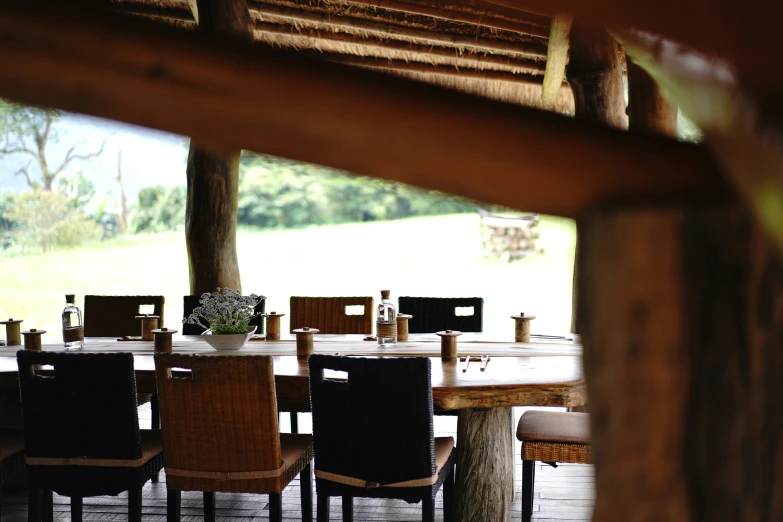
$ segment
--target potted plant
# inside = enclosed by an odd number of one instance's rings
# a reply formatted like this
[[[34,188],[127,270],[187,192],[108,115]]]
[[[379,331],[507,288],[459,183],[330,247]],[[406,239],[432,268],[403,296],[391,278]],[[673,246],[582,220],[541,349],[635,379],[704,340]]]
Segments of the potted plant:
[[[207,342],[215,349],[221,351],[235,351],[240,349],[255,332],[256,327],[249,324],[251,320],[260,315],[254,312],[254,307],[266,297],[253,294],[244,296],[238,291],[227,288],[217,288],[215,293],[203,293],[199,300],[200,306],[195,308],[190,316],[186,318],[183,322],[190,324],[196,324],[206,329],[202,334]]]

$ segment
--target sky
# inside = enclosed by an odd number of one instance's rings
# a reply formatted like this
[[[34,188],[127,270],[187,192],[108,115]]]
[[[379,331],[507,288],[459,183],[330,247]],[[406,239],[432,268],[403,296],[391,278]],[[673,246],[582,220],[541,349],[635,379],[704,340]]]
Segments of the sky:
[[[102,142],[108,137],[103,154],[97,158],[85,161],[73,161],[64,172],[71,174],[80,170],[95,184],[98,194],[111,198],[116,196],[116,182],[114,178],[117,168],[119,151],[122,151],[122,175],[127,201],[135,201],[139,188],[160,184],[165,186],[186,185],[187,138],[172,134],[108,120],[67,113],[57,125],[61,135],[58,143],[51,144],[47,150],[47,160],[51,168],[59,165],[70,147],[78,143],[76,153],[88,153],[98,151]],[[29,189],[23,177],[14,173],[28,162],[29,156],[17,154],[0,158],[0,191],[11,189],[20,191]]]

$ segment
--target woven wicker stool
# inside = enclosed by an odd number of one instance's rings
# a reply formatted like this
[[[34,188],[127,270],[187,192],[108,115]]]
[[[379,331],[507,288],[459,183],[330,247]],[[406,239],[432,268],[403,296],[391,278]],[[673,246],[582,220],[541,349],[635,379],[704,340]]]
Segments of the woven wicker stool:
[[[589,441],[589,415],[584,413],[538,411],[527,411],[521,416],[517,430],[517,438],[522,442],[521,457],[523,461],[522,488],[522,522],[530,522],[532,515],[535,469],[535,462],[588,464],[592,462]]]

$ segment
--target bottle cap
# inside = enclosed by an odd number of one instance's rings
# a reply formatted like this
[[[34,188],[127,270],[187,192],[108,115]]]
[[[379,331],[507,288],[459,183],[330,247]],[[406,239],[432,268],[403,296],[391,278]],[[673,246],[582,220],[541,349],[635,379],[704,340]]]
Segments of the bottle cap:
[[[75,294],[67,294],[65,295],[66,303],[74,303],[75,301]]]
[[[381,295],[383,299],[388,299],[390,296],[390,290],[381,290]]]

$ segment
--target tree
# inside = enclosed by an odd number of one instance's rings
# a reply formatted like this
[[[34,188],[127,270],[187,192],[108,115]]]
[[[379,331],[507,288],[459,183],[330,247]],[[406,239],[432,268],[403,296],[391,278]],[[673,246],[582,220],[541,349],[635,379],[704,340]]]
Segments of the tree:
[[[59,142],[61,135],[56,126],[63,114],[58,110],[24,106],[0,100],[0,157],[11,155],[27,156],[29,160],[25,166],[16,171],[15,175],[23,175],[28,185],[33,189],[40,188],[46,191],[52,191],[54,182],[72,161],[82,161],[97,157],[102,153],[108,137],[102,143],[98,151],[87,153],[77,153],[78,144],[71,145],[60,164],[54,167],[49,165],[47,155],[47,147],[51,144]],[[39,171],[38,175],[34,175],[33,165]]]

